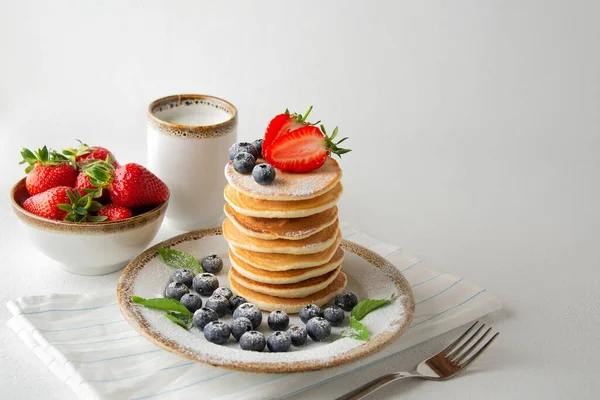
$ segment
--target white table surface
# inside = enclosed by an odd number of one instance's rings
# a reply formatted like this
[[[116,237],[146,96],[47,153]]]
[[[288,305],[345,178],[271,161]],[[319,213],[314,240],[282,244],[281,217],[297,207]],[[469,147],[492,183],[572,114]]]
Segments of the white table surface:
[[[145,108],[152,99],[173,93],[194,92],[214,94],[230,100],[240,109],[239,138],[259,138],[271,116],[287,107],[297,111],[315,105],[314,115],[352,138],[346,143],[355,150],[343,158],[345,192],[340,206],[341,218],[379,239],[398,244],[446,272],[466,277],[500,296],[506,309],[485,319],[501,332],[500,338],[465,375],[445,383],[403,382],[380,391],[373,399],[404,398],[550,399],[597,398],[600,385],[595,373],[600,367],[600,205],[600,102],[599,3],[579,1],[494,1],[370,2],[342,1],[293,3],[293,9],[281,2],[180,2],[144,1],[68,2],[0,1],[0,193],[5,193],[0,205],[1,303],[23,295],[54,292],[81,293],[114,287],[119,273],[98,277],[72,276],[29,246],[7,201],[9,188],[23,173],[18,164],[20,147],[69,145],[76,138],[113,149],[120,162],[145,162]],[[74,395],[49,372],[5,326],[0,323],[0,398],[73,399]],[[425,343],[385,362],[304,393],[297,398],[328,398],[389,370],[407,369],[444,346],[455,333]],[[177,233],[164,228],[156,239],[163,239]],[[1,306],[0,322],[7,321],[8,311]]]

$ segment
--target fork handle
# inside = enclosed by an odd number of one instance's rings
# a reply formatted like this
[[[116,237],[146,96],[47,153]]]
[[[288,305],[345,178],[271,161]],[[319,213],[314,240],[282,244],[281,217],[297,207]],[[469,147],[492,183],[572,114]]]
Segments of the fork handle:
[[[411,374],[407,372],[399,372],[395,373],[384,375],[342,396],[335,400],[358,400],[363,398],[369,394],[374,392],[380,388],[392,382],[406,378],[417,377],[416,375]]]

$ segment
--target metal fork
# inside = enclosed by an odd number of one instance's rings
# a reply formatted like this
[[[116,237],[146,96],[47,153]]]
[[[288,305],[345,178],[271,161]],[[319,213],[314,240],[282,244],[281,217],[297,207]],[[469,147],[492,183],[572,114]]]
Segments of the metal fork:
[[[392,382],[406,378],[417,378],[429,380],[445,380],[453,377],[465,369],[478,358],[495,339],[499,335],[499,331],[482,345],[483,342],[493,328],[489,327],[481,336],[479,336],[486,324],[481,325],[469,338],[462,342],[475,328],[480,321],[476,321],[471,327],[452,343],[440,352],[419,364],[414,372],[398,372],[385,375],[378,378],[340,397],[335,400],[356,400],[364,398],[367,395]],[[471,344],[476,339],[475,343]]]

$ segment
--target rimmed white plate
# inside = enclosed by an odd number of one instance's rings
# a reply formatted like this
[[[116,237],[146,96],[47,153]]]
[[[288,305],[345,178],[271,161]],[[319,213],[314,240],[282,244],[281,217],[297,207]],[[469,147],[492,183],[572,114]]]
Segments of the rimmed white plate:
[[[162,348],[194,361],[231,369],[251,372],[274,373],[304,372],[333,367],[356,360],[382,348],[393,341],[407,329],[413,317],[414,309],[414,299],[409,284],[399,270],[379,255],[355,243],[344,240],[341,245],[346,252],[343,268],[348,277],[347,291],[355,293],[360,299],[369,298],[376,299],[387,298],[395,292],[399,297],[395,302],[372,312],[361,321],[369,330],[371,337],[367,342],[340,336],[341,330],[348,325],[348,315],[342,326],[333,328],[330,337],[323,342],[315,342],[308,338],[306,346],[294,347],[288,353],[253,352],[241,350],[233,337],[225,346],[209,343],[198,329],[185,330],[164,317],[162,312],[138,306],[131,301],[131,295],[148,298],[163,297],[164,290],[173,270],[162,262],[152,247],[131,261],[124,271],[118,283],[117,294],[120,310],[126,320],[134,329],[153,343]],[[157,245],[190,253],[199,259],[211,253],[217,253],[224,261],[224,268],[218,275],[220,286],[228,286],[227,274],[230,267],[226,242],[221,234],[221,227],[191,232],[174,237]],[[259,328],[267,337],[271,332],[266,323],[268,313],[263,313],[263,322]],[[290,324],[303,324],[296,315],[290,315]],[[230,323],[231,319],[229,315],[220,320]]]

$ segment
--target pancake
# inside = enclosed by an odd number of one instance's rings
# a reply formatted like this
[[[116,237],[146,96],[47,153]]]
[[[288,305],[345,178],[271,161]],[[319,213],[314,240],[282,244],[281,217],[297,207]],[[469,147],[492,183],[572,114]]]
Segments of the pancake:
[[[266,240],[245,235],[238,230],[228,217],[224,219],[223,226],[223,235],[225,239],[229,244],[239,248],[256,252],[271,253],[298,254],[314,254],[326,250],[335,242],[339,228],[337,219],[334,224],[319,232],[307,238],[293,241],[284,239]]]
[[[225,175],[230,185],[238,191],[248,196],[265,200],[292,201],[309,199],[317,197],[333,189],[340,180],[342,176],[342,171],[338,164],[334,159],[329,157],[321,168],[305,173],[293,173],[276,170],[276,177],[273,183],[266,185],[261,185],[255,182],[251,174],[241,174],[235,171],[231,162],[228,162],[225,167]]]
[[[230,244],[230,248],[236,256],[253,267],[270,271],[283,271],[295,269],[309,268],[323,265],[331,260],[336,252],[339,245],[342,239],[342,234],[338,231],[338,235],[332,246],[321,252],[312,254],[292,255],[291,254],[265,253],[251,251],[235,247],[234,245]]]
[[[305,217],[320,213],[333,207],[338,201],[342,194],[343,188],[341,182],[338,182],[335,187],[324,194],[310,199],[291,201],[276,201],[264,200],[250,197],[234,189],[230,184],[226,185],[224,192],[224,197],[226,201],[234,210],[240,214],[253,217],[270,218],[298,218]]]
[[[239,274],[254,281],[272,284],[284,284],[300,282],[311,278],[321,276],[336,269],[342,264],[344,257],[344,251],[339,247],[331,260],[323,265],[310,268],[295,269],[284,271],[269,271],[253,267],[236,256],[230,248],[229,252],[229,256],[232,266],[236,271]]]
[[[247,299],[247,301],[256,305],[262,310],[269,311],[281,310],[290,313],[298,313],[301,308],[309,304],[314,304],[322,306],[330,302],[335,296],[343,291],[347,284],[347,276],[341,271],[329,286],[304,298],[283,298],[268,295],[254,291],[243,286],[234,279],[233,274],[229,274],[229,280],[230,286],[233,292]]]
[[[336,222],[338,210],[336,206],[317,214],[302,218],[264,218],[252,217],[237,213],[229,204],[225,203],[224,207],[224,211],[226,215],[239,231],[246,235],[267,240],[281,239],[294,240],[301,240],[321,231]]]
[[[341,265],[336,269],[318,277],[314,277],[307,280],[295,283],[285,284],[270,284],[261,282],[257,282],[247,278],[240,274],[233,267],[229,272],[231,278],[246,288],[255,292],[277,297],[286,298],[303,298],[324,289],[331,284],[341,270]]]

